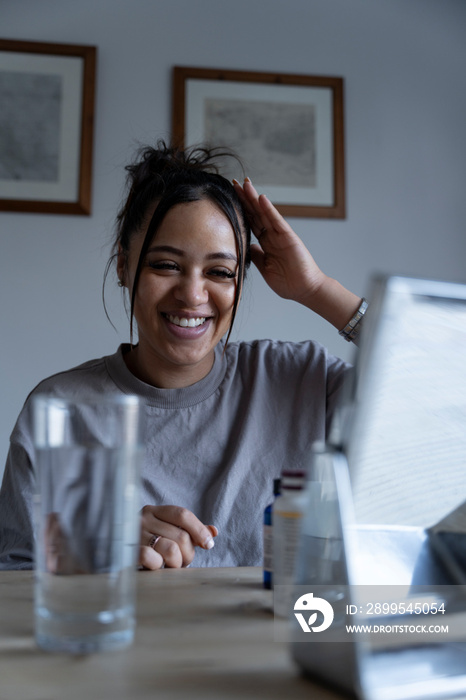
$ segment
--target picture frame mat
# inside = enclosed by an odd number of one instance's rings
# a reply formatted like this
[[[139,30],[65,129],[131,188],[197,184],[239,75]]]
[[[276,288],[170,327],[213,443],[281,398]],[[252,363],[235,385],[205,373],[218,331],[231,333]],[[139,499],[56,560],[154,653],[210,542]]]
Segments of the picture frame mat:
[[[313,105],[316,111],[316,141],[317,187],[287,187],[255,182],[257,186],[264,188],[272,201],[285,202],[290,205],[319,206],[332,206],[334,202],[332,169],[334,145],[333,140],[333,89],[323,86],[306,86],[287,84],[273,84],[218,80],[207,80],[187,77],[186,82],[185,125],[185,139],[188,146],[205,142],[204,126],[204,109],[205,101],[210,99],[225,100],[242,100],[247,102]]]
[[[59,159],[59,179],[55,182],[24,180],[10,180],[0,179],[0,195],[1,199],[73,202],[78,199],[79,193],[82,103],[82,86],[84,71],[84,59],[79,56],[66,56],[13,52],[0,50],[0,72],[4,71],[31,74],[60,76],[62,83],[62,96],[60,110]]]

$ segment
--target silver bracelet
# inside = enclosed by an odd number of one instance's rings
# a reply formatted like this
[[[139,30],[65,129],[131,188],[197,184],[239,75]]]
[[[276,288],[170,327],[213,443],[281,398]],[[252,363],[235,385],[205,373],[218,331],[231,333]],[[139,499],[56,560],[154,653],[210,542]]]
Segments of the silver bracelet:
[[[368,303],[365,298],[362,298],[361,303],[358,309],[348,323],[343,329],[339,331],[339,335],[349,342],[355,342],[359,334],[361,326],[361,321],[366,312],[368,307]]]

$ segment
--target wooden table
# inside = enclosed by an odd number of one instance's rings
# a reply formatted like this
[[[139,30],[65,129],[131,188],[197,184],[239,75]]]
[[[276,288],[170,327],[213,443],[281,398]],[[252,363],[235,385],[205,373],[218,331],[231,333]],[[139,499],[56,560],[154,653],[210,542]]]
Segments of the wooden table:
[[[262,589],[260,568],[244,568],[163,570],[137,573],[138,609],[135,643],[126,650],[76,657],[44,652],[36,647],[33,636],[33,572],[0,572],[0,700],[151,700],[155,698],[219,700],[242,699],[329,700],[341,697],[303,677],[291,659],[286,643],[275,642],[271,592]]]

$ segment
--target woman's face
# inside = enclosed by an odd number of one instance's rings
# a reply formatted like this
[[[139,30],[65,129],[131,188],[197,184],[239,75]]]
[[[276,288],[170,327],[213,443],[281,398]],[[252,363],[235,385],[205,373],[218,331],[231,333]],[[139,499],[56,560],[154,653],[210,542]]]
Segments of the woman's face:
[[[224,213],[208,199],[176,205],[168,211],[149,247],[142,267],[135,299],[134,314],[138,327],[139,344],[128,360],[129,367],[144,381],[163,388],[187,386],[203,378],[212,368],[215,347],[229,328],[238,276],[238,254],[233,228]],[[133,237],[126,266],[120,254],[119,271],[131,295],[134,277],[144,236],[143,232]]]

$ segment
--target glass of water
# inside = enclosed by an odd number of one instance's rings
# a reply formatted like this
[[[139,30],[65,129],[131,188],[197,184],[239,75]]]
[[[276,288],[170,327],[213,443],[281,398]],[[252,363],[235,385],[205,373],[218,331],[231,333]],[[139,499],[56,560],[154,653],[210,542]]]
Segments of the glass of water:
[[[46,650],[82,654],[128,646],[133,641],[135,622],[135,578],[140,536],[139,495],[140,467],[143,453],[144,405],[137,396],[109,395],[86,399],[37,395],[34,400],[34,445],[36,461],[36,490],[34,507],[36,580],[35,587],[35,632],[37,645]]]

